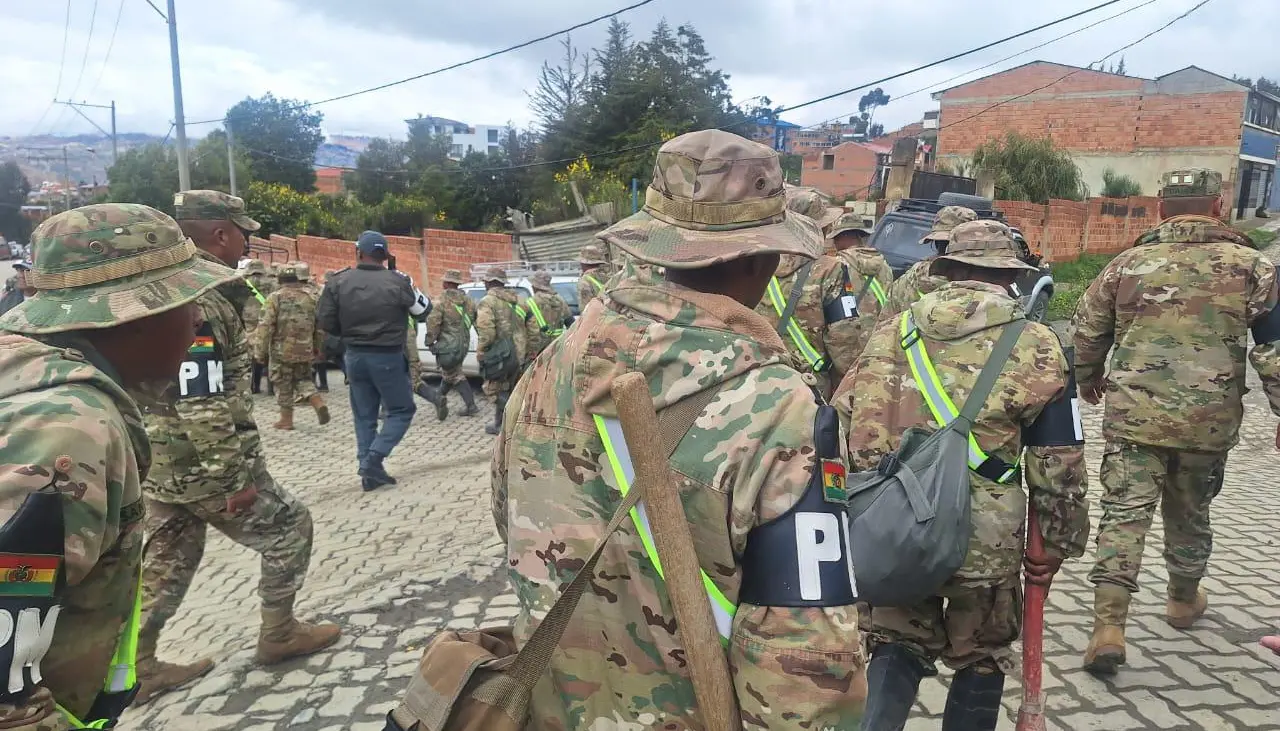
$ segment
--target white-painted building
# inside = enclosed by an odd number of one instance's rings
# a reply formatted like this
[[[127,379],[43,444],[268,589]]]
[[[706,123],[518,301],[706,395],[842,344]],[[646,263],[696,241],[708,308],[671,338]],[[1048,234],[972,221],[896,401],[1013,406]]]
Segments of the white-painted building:
[[[405,121],[412,126],[423,125],[430,134],[451,136],[450,159],[460,160],[471,152],[498,153],[509,132],[509,127],[502,125],[472,125],[452,119],[432,116],[425,116]]]

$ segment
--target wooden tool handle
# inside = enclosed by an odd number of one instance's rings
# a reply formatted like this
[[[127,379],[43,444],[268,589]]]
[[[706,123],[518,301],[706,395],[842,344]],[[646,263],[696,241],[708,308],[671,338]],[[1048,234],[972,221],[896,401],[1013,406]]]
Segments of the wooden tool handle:
[[[1046,728],[1044,716],[1044,697],[1042,691],[1043,657],[1043,620],[1047,590],[1044,586],[1027,582],[1025,589],[1023,629],[1023,659],[1022,663],[1023,681],[1023,698],[1016,726],[1016,731],[1042,731]],[[1034,556],[1043,556],[1043,539],[1034,505],[1028,504],[1027,553]]]
[[[612,393],[635,473],[633,489],[641,489],[664,578],[675,612],[679,633],[685,652],[700,713],[708,731],[736,731],[740,728],[735,696],[726,658],[713,617],[709,598],[704,587],[691,533],[683,508],[677,485],[667,462],[647,381],[641,373],[629,373],[616,379],[612,385]]]

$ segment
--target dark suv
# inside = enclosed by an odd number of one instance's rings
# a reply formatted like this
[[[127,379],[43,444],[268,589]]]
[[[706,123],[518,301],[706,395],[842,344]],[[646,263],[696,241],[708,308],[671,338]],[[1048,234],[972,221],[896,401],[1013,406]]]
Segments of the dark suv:
[[[912,265],[936,253],[932,245],[921,245],[920,241],[931,229],[934,216],[941,208],[952,204],[973,209],[980,219],[991,219],[1007,223],[1002,213],[994,209],[991,199],[977,196],[943,192],[937,200],[903,199],[893,211],[887,213],[877,222],[870,244],[881,253],[897,278],[902,276]],[[1018,229],[1011,227],[1015,241],[1021,248],[1021,260],[1038,268],[1037,272],[1026,271],[1012,286],[1013,292],[1020,300],[1029,318],[1035,321],[1043,321],[1054,290],[1054,283],[1048,267],[1043,265],[1040,257],[1032,253],[1024,237]]]

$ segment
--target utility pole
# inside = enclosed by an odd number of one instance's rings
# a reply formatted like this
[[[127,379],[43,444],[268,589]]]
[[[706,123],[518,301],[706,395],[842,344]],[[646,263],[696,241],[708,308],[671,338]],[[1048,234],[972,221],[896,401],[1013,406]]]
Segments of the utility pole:
[[[113,101],[108,105],[91,104],[83,102],[78,103],[71,101],[60,101],[59,103],[69,107],[96,128],[99,132],[110,137],[112,145],[113,164],[118,161],[118,151],[115,102]],[[81,108],[109,109],[111,116],[111,129],[109,133],[83,112]]]
[[[71,193],[68,154],[67,147],[64,145],[62,149],[64,166],[64,191],[67,211],[71,211]]]
[[[174,101],[176,151],[178,159],[179,186],[182,191],[190,189],[190,176],[184,116],[175,8],[175,0],[167,0],[167,17],[171,54],[172,78]]]
[[[226,135],[229,172],[230,193],[234,196],[238,196],[238,191],[235,164],[232,126],[228,123],[224,123],[224,127]]]

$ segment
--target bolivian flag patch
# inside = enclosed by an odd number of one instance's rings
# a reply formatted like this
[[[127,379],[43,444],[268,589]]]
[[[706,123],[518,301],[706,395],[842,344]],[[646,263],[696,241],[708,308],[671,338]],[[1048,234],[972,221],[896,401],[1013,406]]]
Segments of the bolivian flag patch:
[[[823,497],[825,502],[840,504],[847,504],[846,477],[846,469],[842,460],[822,459],[822,475]]]
[[[0,554],[0,596],[25,596],[46,597],[53,596],[55,590],[58,571],[62,560],[60,556],[20,554]]]
[[[194,354],[211,354],[214,352],[216,345],[214,338],[210,335],[205,335],[197,335],[189,349],[189,353]]]

